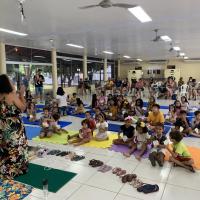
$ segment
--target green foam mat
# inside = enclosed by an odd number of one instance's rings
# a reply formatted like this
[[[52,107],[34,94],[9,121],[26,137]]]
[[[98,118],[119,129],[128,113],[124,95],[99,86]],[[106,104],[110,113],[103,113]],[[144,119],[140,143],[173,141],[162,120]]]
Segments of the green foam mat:
[[[20,182],[23,183],[33,186],[34,188],[43,189],[43,187],[42,183],[44,179],[47,179],[48,181],[48,190],[55,193],[64,185],[77,175],[74,173],[60,170],[34,164],[30,163],[28,169],[28,173],[25,174],[15,178],[15,180]]]

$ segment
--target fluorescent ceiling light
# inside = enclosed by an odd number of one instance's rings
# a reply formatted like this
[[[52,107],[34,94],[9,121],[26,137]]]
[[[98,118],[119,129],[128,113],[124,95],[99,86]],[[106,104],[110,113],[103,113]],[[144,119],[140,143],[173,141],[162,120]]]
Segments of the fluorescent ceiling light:
[[[180,47],[176,46],[172,48],[176,51],[180,51]]]
[[[14,31],[2,28],[0,28],[0,31],[3,32],[16,35],[23,36],[27,36],[28,34]]]
[[[185,56],[185,53],[181,52],[178,54],[181,56]]]
[[[67,45],[68,46],[78,48],[85,48],[83,46],[69,43],[65,45]]]
[[[138,61],[144,61],[141,59],[135,59]]]
[[[184,59],[189,59],[189,57],[185,56],[184,55]]]
[[[162,38],[161,39],[166,42],[169,42],[173,40],[169,37],[170,36],[165,35],[160,37]]]
[[[148,14],[139,6],[135,6],[137,7],[130,8],[128,9],[137,19],[143,23],[152,21],[152,20]]]
[[[129,59],[132,57],[125,55],[122,57]]]
[[[38,58],[47,58],[43,56],[38,56],[40,55],[37,56],[37,55],[33,57]]]
[[[115,53],[108,51],[103,51],[103,53],[107,54],[111,54],[111,55]]]

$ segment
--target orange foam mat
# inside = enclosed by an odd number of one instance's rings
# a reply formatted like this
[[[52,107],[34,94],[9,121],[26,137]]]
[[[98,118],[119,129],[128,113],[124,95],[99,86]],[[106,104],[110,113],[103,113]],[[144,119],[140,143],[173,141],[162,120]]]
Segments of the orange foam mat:
[[[194,161],[194,167],[198,170],[200,170],[200,148],[187,146],[188,149],[191,154],[192,157]],[[170,154],[167,150],[165,153],[165,160],[167,160],[168,162],[170,155]]]

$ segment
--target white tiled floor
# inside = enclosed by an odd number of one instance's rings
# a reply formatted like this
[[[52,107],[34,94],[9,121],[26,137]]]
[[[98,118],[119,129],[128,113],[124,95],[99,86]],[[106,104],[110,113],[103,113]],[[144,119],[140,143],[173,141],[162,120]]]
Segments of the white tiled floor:
[[[85,155],[86,159],[78,162],[72,162],[64,158],[53,156],[48,156],[44,158],[39,158],[33,161],[33,163],[73,172],[77,173],[77,176],[64,186],[55,194],[49,193],[48,200],[86,200],[90,199],[101,200],[134,200],[138,199],[163,200],[189,200],[187,199],[195,200],[200,199],[200,171],[193,174],[181,168],[173,168],[170,163],[165,163],[163,168],[158,167],[152,168],[147,158],[139,162],[134,157],[128,158],[124,158],[122,154],[103,149],[79,147],[75,148],[71,146],[58,145],[45,143],[44,145],[49,148],[55,148],[63,150],[72,150],[82,155]],[[110,172],[103,174],[99,172],[95,169],[88,166],[89,160],[94,158],[102,160],[107,164],[116,167],[120,167],[124,169],[129,173],[134,173],[138,175],[144,183],[158,184],[160,189],[159,192],[146,195],[138,192],[133,187],[128,184],[122,184],[120,179]],[[82,119],[68,116],[63,119],[74,122],[66,128],[69,130],[78,130],[80,127],[80,123]],[[39,200],[43,199],[43,192],[37,189],[35,189],[25,200]],[[183,139],[188,145],[193,146],[200,147],[200,139],[192,138]],[[35,145],[39,145],[31,140],[30,144]],[[162,101],[163,105],[166,105],[166,101]]]

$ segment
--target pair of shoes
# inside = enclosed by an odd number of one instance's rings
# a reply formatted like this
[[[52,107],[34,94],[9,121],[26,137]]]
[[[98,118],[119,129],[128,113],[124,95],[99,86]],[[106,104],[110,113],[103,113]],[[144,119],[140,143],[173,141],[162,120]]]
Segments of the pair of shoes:
[[[142,192],[146,194],[155,192],[159,191],[159,186],[157,184],[153,185],[149,184],[146,184],[138,188],[137,189],[138,192]]]
[[[99,167],[103,165],[104,163],[102,161],[93,159],[89,161],[89,165],[92,167]]]
[[[122,183],[132,182],[133,180],[137,178],[137,175],[135,174],[127,174],[123,176],[121,180],[122,180]]]
[[[142,186],[143,185],[145,184],[140,180],[136,178],[134,179],[133,180],[130,184],[131,185],[135,188],[138,188]]]
[[[118,167],[117,167],[113,169],[112,172],[113,174],[117,174],[116,175],[121,177],[122,176],[126,174],[126,170],[124,170]]]
[[[71,161],[79,161],[85,159],[85,156],[83,156],[75,155],[72,159],[71,157]]]
[[[105,173],[111,170],[113,168],[111,166],[107,165],[101,165],[103,166],[99,167],[98,171],[104,173]]]

